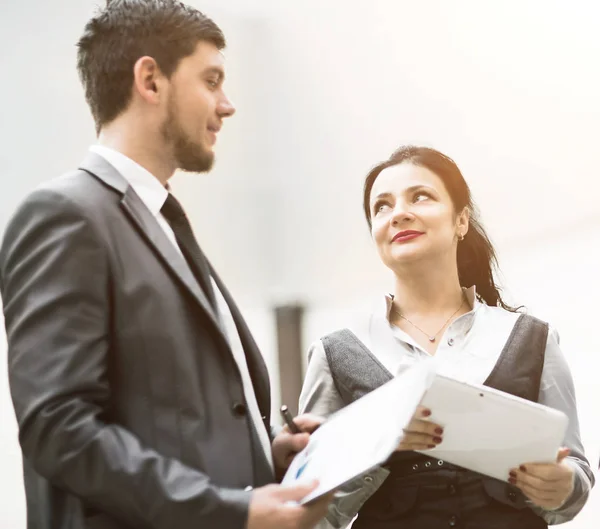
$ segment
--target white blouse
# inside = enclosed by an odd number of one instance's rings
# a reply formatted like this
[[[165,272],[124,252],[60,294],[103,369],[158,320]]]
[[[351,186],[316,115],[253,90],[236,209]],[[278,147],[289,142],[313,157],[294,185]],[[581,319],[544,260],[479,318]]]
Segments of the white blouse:
[[[471,310],[452,322],[441,337],[434,358],[439,373],[468,383],[483,384],[490,374],[499,358],[519,315],[498,307],[491,307],[477,300],[474,288],[464,290]],[[565,358],[559,347],[559,336],[555,329],[549,328],[538,402],[564,412],[569,418],[569,424],[564,444],[572,451],[567,459],[575,470],[576,485],[572,497],[559,509],[552,513],[552,520],[554,524],[569,520],[583,507],[594,482],[594,477],[586,458],[581,440],[573,380]],[[398,375],[416,363],[431,356],[413,338],[401,329],[390,323],[391,297],[386,296],[369,316],[361,319],[348,327],[393,375]],[[309,351],[309,361],[299,403],[300,413],[311,413],[326,417],[345,406],[335,386],[321,340],[312,344]]]

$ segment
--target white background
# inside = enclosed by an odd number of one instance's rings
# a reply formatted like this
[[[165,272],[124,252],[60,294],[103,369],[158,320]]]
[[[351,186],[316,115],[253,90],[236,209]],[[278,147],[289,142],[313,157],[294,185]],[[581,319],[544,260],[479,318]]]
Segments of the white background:
[[[455,159],[470,183],[485,224],[496,245],[508,295],[557,327],[576,382],[583,436],[590,457],[597,465],[600,443],[597,406],[600,341],[598,325],[600,286],[600,227],[598,150],[600,120],[599,7],[593,0],[419,1],[394,0],[348,1],[207,0],[191,2],[217,20],[228,36],[228,89],[239,110],[220,135],[217,168],[209,175],[176,176],[173,186],[190,213],[202,245],[239,300],[271,369],[275,408],[278,384],[274,326],[271,310],[276,303],[299,301],[307,305],[305,345],[344,323],[348,315],[391,286],[390,275],[377,261],[361,211],[361,184],[368,169],[402,143],[433,145]],[[0,232],[21,198],[40,182],[75,167],[94,138],[93,127],[75,71],[75,44],[96,3],[84,0],[54,2],[3,0],[0,6],[0,97],[0,164],[3,187],[0,196]],[[24,502],[16,428],[6,381],[6,352],[3,338],[0,347],[0,528],[25,528]],[[600,494],[596,494],[570,529],[593,529],[600,514]]]

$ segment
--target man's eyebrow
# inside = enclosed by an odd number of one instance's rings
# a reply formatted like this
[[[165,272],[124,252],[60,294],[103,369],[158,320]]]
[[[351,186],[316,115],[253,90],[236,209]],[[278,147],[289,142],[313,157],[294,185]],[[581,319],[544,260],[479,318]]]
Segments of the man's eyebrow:
[[[219,80],[223,80],[225,78],[225,74],[224,70],[220,67],[209,67],[203,71],[203,75],[206,75],[215,74],[218,76]]]

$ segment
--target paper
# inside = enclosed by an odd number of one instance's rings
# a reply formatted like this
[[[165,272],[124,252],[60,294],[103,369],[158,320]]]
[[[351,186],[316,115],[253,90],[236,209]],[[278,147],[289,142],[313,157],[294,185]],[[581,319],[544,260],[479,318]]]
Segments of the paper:
[[[311,437],[308,446],[295,457],[281,484],[304,483],[317,479],[320,485],[300,502],[305,503],[341,486],[346,482],[365,472],[386,460],[401,441],[404,429],[409,423],[423,396],[432,383],[435,375],[434,362],[426,361],[412,367],[404,373],[332,415]]]

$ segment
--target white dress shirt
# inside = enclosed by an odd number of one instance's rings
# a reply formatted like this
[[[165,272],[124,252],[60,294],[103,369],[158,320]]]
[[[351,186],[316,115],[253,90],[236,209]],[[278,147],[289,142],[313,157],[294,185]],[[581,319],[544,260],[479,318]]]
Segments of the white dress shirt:
[[[169,192],[156,177],[143,167],[125,155],[113,149],[98,145],[92,145],[89,150],[101,156],[113,166],[127,181],[151,213],[188,266],[176,240],[174,232],[166,219],[161,212],[162,207],[167,199]],[[235,360],[241,375],[246,403],[252,420],[269,464],[273,469],[273,462],[270,438],[261,416],[248,367],[245,353],[231,312],[223,296],[213,278],[211,280],[215,294],[221,323],[224,329]]]

